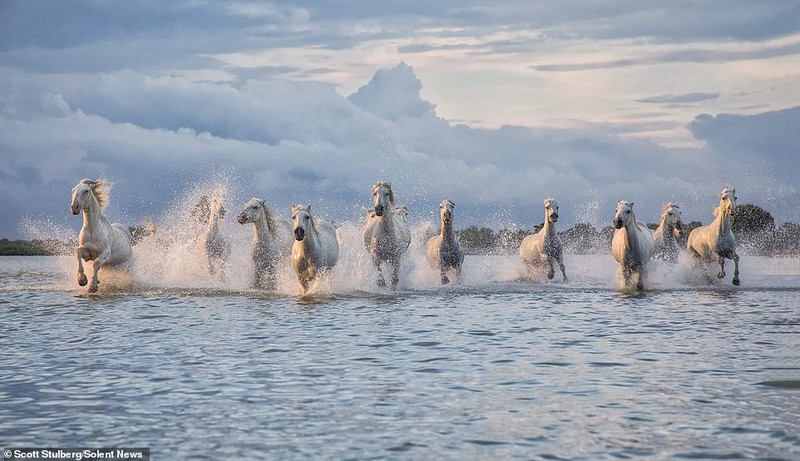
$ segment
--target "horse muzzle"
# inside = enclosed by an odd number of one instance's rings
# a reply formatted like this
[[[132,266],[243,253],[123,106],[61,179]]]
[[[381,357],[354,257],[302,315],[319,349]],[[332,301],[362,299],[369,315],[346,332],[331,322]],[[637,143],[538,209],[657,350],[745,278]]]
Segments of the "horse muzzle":
[[[614,220],[614,228],[617,229],[621,229],[623,226],[623,221],[621,220]]]
[[[303,240],[305,235],[305,231],[304,230],[300,228],[296,228],[295,230],[294,228],[294,236],[297,241],[301,241]]]
[[[76,205],[71,205],[70,208],[72,214],[74,215],[78,215],[80,212],[81,211],[80,206]]]
[[[680,221],[675,224],[675,228],[679,230],[683,230],[683,225]]]
[[[559,217],[558,214],[554,213],[555,214],[552,214],[550,218],[553,223],[557,222]]]
[[[375,215],[379,217],[383,216],[385,209],[384,211],[384,206],[380,205],[376,205],[374,211],[375,209]]]
[[[239,214],[237,217],[237,221],[239,224],[243,224],[247,223],[247,216],[243,214]]]

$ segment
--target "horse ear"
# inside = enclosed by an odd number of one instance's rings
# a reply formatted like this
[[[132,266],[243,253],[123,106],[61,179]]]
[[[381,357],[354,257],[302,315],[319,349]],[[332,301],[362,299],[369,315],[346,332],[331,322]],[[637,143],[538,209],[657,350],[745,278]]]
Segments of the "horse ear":
[[[632,200],[629,204],[631,208],[633,207],[635,202],[633,201]]]
[[[306,208],[306,209],[310,214],[312,206],[311,204],[310,204],[308,204]]]

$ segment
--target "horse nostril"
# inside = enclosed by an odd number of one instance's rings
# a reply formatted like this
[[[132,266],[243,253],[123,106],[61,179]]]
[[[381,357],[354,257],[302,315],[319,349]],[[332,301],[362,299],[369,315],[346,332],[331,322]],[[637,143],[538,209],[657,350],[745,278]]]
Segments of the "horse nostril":
[[[299,241],[303,240],[304,236],[304,230],[299,228],[294,230],[295,239]]]
[[[380,205],[376,205],[378,206],[375,206],[375,212],[376,216],[382,216],[384,212],[384,207]]]

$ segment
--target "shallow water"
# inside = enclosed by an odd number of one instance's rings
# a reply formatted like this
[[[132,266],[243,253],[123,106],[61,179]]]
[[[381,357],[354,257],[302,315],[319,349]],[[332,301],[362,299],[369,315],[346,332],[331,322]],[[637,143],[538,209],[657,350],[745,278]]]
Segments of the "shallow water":
[[[467,257],[462,285],[438,287],[438,277],[416,253],[404,263],[401,286],[394,292],[374,287],[374,274],[355,247],[343,247],[342,263],[307,298],[298,298],[291,273],[284,274],[277,295],[249,289],[246,276],[229,269],[225,279],[203,278],[185,259],[177,269],[162,261],[136,260],[132,275],[101,275],[101,292],[89,296],[75,283],[72,257],[0,257],[0,443],[9,446],[149,446],[157,459],[800,459],[800,259],[742,257],[742,287],[732,287],[730,278],[707,287],[682,266],[670,271],[658,266],[646,292],[619,290],[615,264],[609,256],[567,256],[568,283],[521,280],[516,256]]]

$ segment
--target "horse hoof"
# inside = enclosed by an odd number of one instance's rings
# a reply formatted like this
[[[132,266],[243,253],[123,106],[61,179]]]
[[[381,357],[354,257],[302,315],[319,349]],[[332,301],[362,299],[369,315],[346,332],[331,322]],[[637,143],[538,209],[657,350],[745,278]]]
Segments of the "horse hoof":
[[[85,274],[81,274],[78,278],[78,282],[79,286],[83,286],[87,285],[88,281],[88,279]]]
[[[450,281],[448,277],[447,276],[443,276],[441,279],[441,283],[444,285],[449,284]]]
[[[733,285],[738,286],[740,285],[740,280],[738,278],[734,278],[732,281]]]
[[[89,287],[88,292],[91,293],[96,293],[98,290],[98,285],[93,285]]]
[[[726,273],[725,272],[721,272],[717,274],[719,279],[723,279],[726,275]]]
[[[381,287],[385,287],[386,285],[386,284],[385,280],[381,279],[377,279],[376,282],[377,286]]]
[[[554,278],[554,272],[550,272],[549,274],[548,272],[548,279],[551,280]]]

